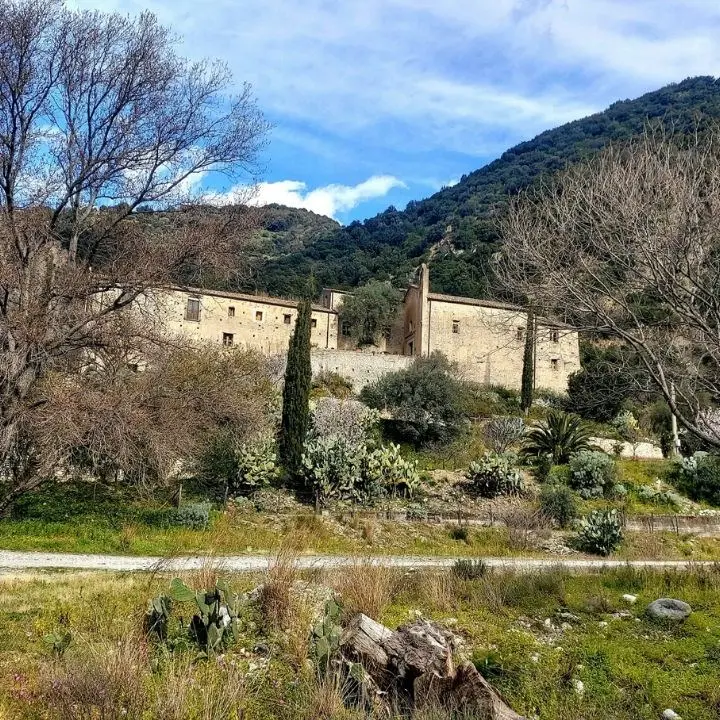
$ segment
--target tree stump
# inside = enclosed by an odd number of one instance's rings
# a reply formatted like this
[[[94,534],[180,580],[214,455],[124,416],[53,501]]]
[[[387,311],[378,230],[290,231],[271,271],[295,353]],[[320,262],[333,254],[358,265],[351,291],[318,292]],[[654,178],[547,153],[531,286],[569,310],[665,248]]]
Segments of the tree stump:
[[[406,624],[394,631],[360,613],[348,624],[341,637],[341,651],[348,662],[361,664],[378,692],[387,694],[389,701],[409,710],[438,706],[452,710],[471,709],[479,720],[522,720],[487,682],[472,664],[467,662],[455,668],[452,654],[457,648],[457,639],[452,633],[435,623],[421,620]]]

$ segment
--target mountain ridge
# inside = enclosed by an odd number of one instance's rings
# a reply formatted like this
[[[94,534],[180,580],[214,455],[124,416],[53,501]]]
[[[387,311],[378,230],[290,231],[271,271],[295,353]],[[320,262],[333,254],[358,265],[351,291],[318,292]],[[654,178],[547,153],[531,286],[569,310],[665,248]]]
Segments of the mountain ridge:
[[[298,296],[306,285],[307,276],[314,275],[318,285],[345,288],[355,287],[372,279],[390,280],[399,285],[406,284],[420,263],[431,258],[433,291],[479,298],[497,297],[498,289],[493,283],[490,260],[500,244],[496,222],[509,197],[568,164],[595,153],[611,142],[623,141],[642,132],[648,121],[663,119],[681,132],[694,128],[699,118],[720,118],[720,81],[711,76],[699,76],[668,85],[634,99],[618,100],[602,111],[546,131],[505,151],[500,157],[461,178],[457,184],[442,189],[425,199],[409,202],[403,211],[390,207],[373,217],[338,227],[315,222],[308,225],[302,234],[302,245],[272,257],[253,257],[253,278],[243,290],[253,289],[284,296]]]

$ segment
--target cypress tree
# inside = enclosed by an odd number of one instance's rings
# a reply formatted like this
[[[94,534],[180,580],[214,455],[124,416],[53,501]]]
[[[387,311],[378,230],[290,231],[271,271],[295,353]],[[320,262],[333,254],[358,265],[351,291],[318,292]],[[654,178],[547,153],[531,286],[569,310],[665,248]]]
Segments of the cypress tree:
[[[289,347],[283,392],[282,415],[279,448],[280,457],[286,472],[292,482],[300,472],[303,447],[309,425],[309,400],[312,378],[310,352],[311,320],[311,299],[305,299],[299,303],[297,320]]]
[[[527,319],[521,386],[521,408],[526,414],[532,406],[534,392],[535,374],[536,329],[536,325],[535,316],[532,308],[528,308]]]

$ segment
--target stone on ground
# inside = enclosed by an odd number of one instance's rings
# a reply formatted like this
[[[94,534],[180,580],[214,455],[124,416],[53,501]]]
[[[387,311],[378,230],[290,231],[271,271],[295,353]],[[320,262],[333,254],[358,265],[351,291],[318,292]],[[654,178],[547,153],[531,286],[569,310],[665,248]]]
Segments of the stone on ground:
[[[647,614],[654,619],[672,622],[682,622],[691,614],[692,610],[690,605],[680,600],[668,598],[661,598],[649,604],[647,608]]]

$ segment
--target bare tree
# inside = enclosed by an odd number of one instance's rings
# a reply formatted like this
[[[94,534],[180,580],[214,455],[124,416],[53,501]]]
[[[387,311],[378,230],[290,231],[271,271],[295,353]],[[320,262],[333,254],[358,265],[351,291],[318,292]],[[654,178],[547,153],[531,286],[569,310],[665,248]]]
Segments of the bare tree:
[[[502,227],[505,245],[499,273],[510,287],[530,300],[539,311],[626,344],[637,353],[644,370],[686,428],[714,447],[720,447],[720,435],[702,420],[702,408],[720,397],[720,140],[717,127],[689,136],[673,136],[657,126],[629,144],[610,147],[594,157],[565,170],[538,189],[525,192],[514,199]]]
[[[68,10],[61,0],[0,0],[0,363],[0,460],[8,497],[51,474],[55,457],[38,438],[38,418],[50,408],[48,378],[78,370],[92,353],[141,340],[147,342],[148,330],[123,312],[148,288],[166,285],[204,273],[217,273],[235,256],[249,224],[247,211],[239,210],[241,220],[197,206],[191,186],[210,171],[251,184],[267,127],[247,85],[236,98],[224,95],[231,78],[221,63],[191,63],[177,55],[173,35],[147,12],[134,19],[122,15]],[[174,211],[171,216],[136,212],[141,205]]]

